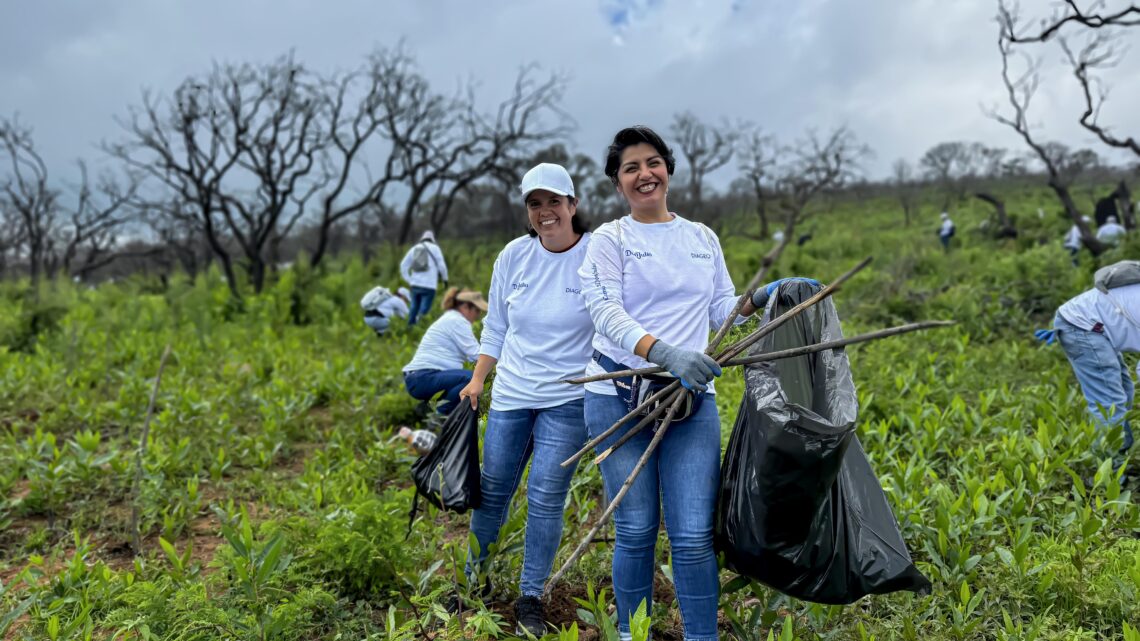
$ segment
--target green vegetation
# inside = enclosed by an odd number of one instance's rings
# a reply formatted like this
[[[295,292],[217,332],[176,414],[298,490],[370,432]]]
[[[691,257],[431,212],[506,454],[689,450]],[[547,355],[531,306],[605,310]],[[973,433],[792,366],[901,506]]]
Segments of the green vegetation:
[[[525,501],[519,500],[487,572],[497,593],[484,604],[476,587],[461,585],[468,518],[429,510],[407,537],[411,451],[389,441],[396,426],[415,420],[414,403],[403,394],[400,373],[423,329],[398,326],[380,341],[362,324],[355,300],[374,282],[394,284],[395,248],[386,248],[375,264],[346,260],[318,274],[294,267],[236,306],[217,272],[160,286],[142,277],[93,289],[46,283],[37,299],[24,283],[0,288],[0,293],[0,548],[0,634],[14,639],[313,640],[508,639],[514,627],[509,608],[521,558]],[[836,297],[847,335],[920,319],[956,319],[957,327],[884,340],[850,349],[861,402],[860,437],[889,496],[918,566],[935,582],[934,594],[874,596],[846,608],[805,604],[723,572],[722,631],[725,639],[1140,639],[1140,517],[1133,484],[1121,490],[1108,465],[1089,454],[1094,434],[1075,380],[1060,349],[1037,347],[1030,330],[1047,325],[1056,306],[1091,284],[1092,258],[1074,270],[1058,242],[1069,223],[1028,213],[1049,202],[1045,192],[1008,194],[1021,236],[998,244],[973,230],[989,212],[970,202],[954,213],[959,232],[949,255],[940,250],[930,216],[907,229],[897,208],[887,200],[844,201],[817,219],[812,242],[786,251],[774,274],[834,277],[868,254],[877,260]],[[608,545],[596,545],[555,592],[548,612],[563,628],[549,639],[613,639]],[[599,512],[601,485],[596,469],[584,464],[573,483],[560,562]],[[444,238],[455,282],[485,287],[498,244],[472,246]],[[767,247],[748,238],[755,221],[746,217],[720,231],[731,271],[741,287]],[[652,620],[654,639],[680,639],[680,624],[664,560]],[[132,495],[136,451],[160,355],[168,343],[173,349],[161,381],[137,495]],[[744,384],[735,370],[717,384],[725,440]],[[450,618],[442,606],[457,584],[470,609]],[[137,558],[130,549],[132,509],[138,508],[143,550]],[[1137,239],[1101,259],[1101,263],[1140,254]]]

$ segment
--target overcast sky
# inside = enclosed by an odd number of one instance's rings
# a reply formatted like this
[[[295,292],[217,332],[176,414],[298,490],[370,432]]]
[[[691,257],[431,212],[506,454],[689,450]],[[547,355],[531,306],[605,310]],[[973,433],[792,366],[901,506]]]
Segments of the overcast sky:
[[[571,75],[563,108],[577,121],[576,148],[598,159],[613,133],[622,126],[642,122],[666,132],[674,113],[689,109],[706,120],[747,119],[790,141],[808,127],[825,129],[846,123],[877,155],[866,166],[872,176],[883,176],[896,158],[916,159],[930,146],[943,140],[974,140],[1021,149],[1012,134],[983,115],[981,107],[1003,99],[993,17],[997,0],[675,0],[452,0],[328,0],[324,2],[293,0],[62,0],[51,2],[8,2],[0,14],[0,115],[17,114],[35,129],[36,141],[58,177],[75,157],[98,158],[97,142],[119,136],[113,117],[139,101],[143,86],[166,94],[188,75],[208,71],[213,61],[267,61],[293,49],[298,60],[323,72],[357,66],[372,48],[404,42],[434,86],[448,91],[467,79],[479,80],[479,97],[489,104],[504,97],[520,66],[530,62]],[[1074,123],[1080,111],[1076,84],[1061,64],[1061,50],[1052,44],[1036,49],[1046,66],[1031,117],[1043,137],[1105,151]],[[1122,133],[1140,135],[1140,54],[1133,50],[1105,77],[1113,92],[1101,120]],[[1047,10],[1051,0],[1028,0],[1021,4]],[[727,171],[713,180],[724,185],[733,172]],[[1137,43],[1140,29],[1133,29],[1128,42]]]

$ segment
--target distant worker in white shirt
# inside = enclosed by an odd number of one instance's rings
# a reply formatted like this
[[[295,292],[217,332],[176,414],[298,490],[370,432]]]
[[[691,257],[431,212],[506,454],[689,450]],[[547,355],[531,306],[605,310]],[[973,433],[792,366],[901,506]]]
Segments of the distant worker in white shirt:
[[[1096,235],[1098,240],[1110,244],[1114,245],[1118,244],[1120,237],[1126,234],[1127,230],[1118,223],[1118,219],[1114,216],[1109,216],[1104,225],[1099,228]]]
[[[400,264],[400,272],[403,279],[411,288],[411,298],[408,325],[415,325],[418,319],[430,311],[437,289],[437,284],[440,280],[446,288],[448,284],[448,270],[442,251],[436,242],[434,234],[430,229],[421,234],[420,240],[407,251]]]
[[[361,301],[361,306],[364,311],[364,323],[375,331],[378,336],[383,336],[390,326],[390,321],[394,318],[407,318],[409,311],[408,303],[410,299],[410,292],[406,287],[400,287],[394,294],[383,287],[375,287],[364,296]]]
[[[402,370],[407,391],[414,399],[426,401],[443,392],[442,401],[436,410],[442,414],[448,414],[459,399],[459,392],[471,380],[471,371],[463,368],[464,364],[475,362],[479,354],[480,346],[472,331],[472,325],[488,307],[480,292],[464,289],[451,288],[445,293],[441,306],[445,311],[426,331],[412,359]]]
[[[938,231],[939,238],[944,250],[948,251],[950,247],[950,242],[955,233],[955,226],[948,213],[944,211],[940,214],[941,224]]]
[[[575,466],[560,466],[586,443],[582,387],[560,381],[582,375],[592,353],[593,324],[582,295],[578,269],[584,260],[590,236],[579,212],[572,179],[560,164],[541,163],[524,174],[520,189],[529,232],[507,244],[495,261],[489,293],[489,312],[483,324],[481,349],[471,382],[459,394],[476,406],[491,368],[498,368],[492,389],[483,450],[481,482],[482,504],[472,512],[470,530],[478,543],[478,551],[470,549],[466,571],[470,577],[488,557],[488,546],[496,542],[528,460],[531,464],[526,493],[528,508],[518,598],[515,604],[516,635],[542,637],[547,631],[541,598],[562,536],[564,508]]]
[[[1079,226],[1074,223],[1070,228],[1063,242],[1063,247],[1069,251],[1072,258],[1073,266],[1078,265],[1077,256],[1082,246],[1082,235]],[[1089,216],[1082,216],[1082,220],[1086,225],[1092,222]]]

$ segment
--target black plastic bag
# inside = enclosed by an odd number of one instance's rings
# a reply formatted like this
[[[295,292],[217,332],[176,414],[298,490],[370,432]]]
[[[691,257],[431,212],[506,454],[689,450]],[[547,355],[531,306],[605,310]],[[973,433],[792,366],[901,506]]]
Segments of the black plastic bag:
[[[418,500],[421,495],[438,508],[461,513],[479,506],[481,502],[480,469],[478,443],[478,423],[476,410],[472,409],[469,402],[461,400],[448,416],[432,450],[418,459],[412,466],[412,475],[416,490],[409,521],[409,534],[418,510]]]
[[[929,592],[931,583],[914,567],[889,504],[855,434],[858,402],[846,353],[839,349],[747,366],[745,373],[746,390],[723,462],[715,526],[715,544],[730,569],[799,599],[828,604],[848,604],[866,595],[905,590]],[[767,336],[752,349],[755,354],[843,338],[832,299],[824,299]],[[815,294],[816,287],[796,281],[782,284],[767,308],[766,321]]]

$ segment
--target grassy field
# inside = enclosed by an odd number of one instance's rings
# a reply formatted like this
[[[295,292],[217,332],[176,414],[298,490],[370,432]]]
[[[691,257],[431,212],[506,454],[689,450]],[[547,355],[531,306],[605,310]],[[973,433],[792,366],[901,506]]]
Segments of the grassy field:
[[[372,283],[394,284],[399,251],[389,248],[367,267],[347,258],[321,275],[293,268],[239,309],[216,274],[160,285],[144,278],[90,289],[63,283],[46,284],[38,298],[22,284],[0,285],[0,636],[13,639],[316,640],[509,639],[526,503],[519,497],[489,574],[499,591],[460,618],[448,617],[441,606],[462,577],[467,517],[431,511],[415,523],[407,540],[412,452],[389,441],[396,427],[413,422],[414,403],[403,392],[400,373],[423,329],[401,327],[380,341],[362,323],[356,301]],[[774,274],[834,278],[867,255],[876,261],[836,297],[847,335],[918,319],[954,319],[957,326],[849,349],[861,403],[859,435],[894,509],[916,563],[934,581],[934,594],[874,596],[844,608],[801,603],[723,571],[722,634],[725,639],[1140,639],[1140,517],[1133,484],[1121,490],[1106,464],[1089,454],[1094,436],[1079,389],[1060,349],[1038,347],[1031,336],[1064,300],[1090,286],[1095,263],[1087,254],[1075,270],[1059,244],[1067,222],[1035,214],[1039,206],[1054,209],[1043,191],[1008,195],[1022,231],[1019,240],[994,242],[975,230],[987,211],[965,203],[954,213],[959,231],[953,251],[944,255],[935,236],[936,211],[909,229],[890,200],[845,201],[815,220],[813,241],[785,252]],[[547,612],[563,629],[551,639],[602,639],[609,616],[609,545],[596,545],[556,590]],[[584,464],[573,482],[559,564],[600,511],[601,482],[595,467]],[[486,289],[498,243],[467,244],[444,239],[455,282]],[[737,286],[753,273],[768,244],[748,239],[754,222],[744,218],[720,231]],[[681,639],[662,536],[653,638]],[[744,385],[739,372],[727,372],[717,389],[725,441]],[[163,349],[172,350],[161,379],[145,454],[137,458],[145,415]],[[1140,255],[1134,239],[1101,261]],[[143,552],[135,557],[131,543],[136,514]]]

